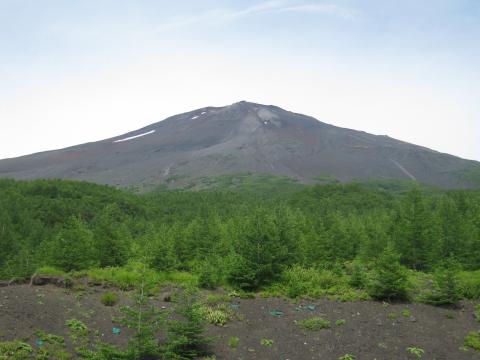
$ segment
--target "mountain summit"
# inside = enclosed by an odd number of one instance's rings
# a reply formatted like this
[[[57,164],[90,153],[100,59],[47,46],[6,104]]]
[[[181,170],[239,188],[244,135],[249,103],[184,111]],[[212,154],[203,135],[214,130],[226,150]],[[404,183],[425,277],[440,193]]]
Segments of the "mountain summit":
[[[116,137],[96,142],[0,161],[0,176],[21,179],[49,178],[78,179],[124,187],[132,186],[149,188],[177,179],[192,179],[200,177],[242,173],[248,172],[291,177],[303,182],[310,182],[316,177],[326,177],[342,181],[378,179],[398,179],[415,180],[426,184],[449,188],[474,186],[465,175],[478,170],[480,163],[463,159],[383,136],[372,135],[364,132],[336,127],[319,121],[311,117],[290,112],[275,106],[269,106],[242,101],[226,107],[208,107],[171,117],[141,129]]]

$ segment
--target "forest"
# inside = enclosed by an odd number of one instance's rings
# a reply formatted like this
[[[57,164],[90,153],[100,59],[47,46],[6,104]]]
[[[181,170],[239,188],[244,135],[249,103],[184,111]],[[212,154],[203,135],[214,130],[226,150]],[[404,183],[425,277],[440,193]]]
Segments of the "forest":
[[[480,291],[480,190],[441,190],[422,187],[413,183],[363,183],[296,186],[275,182],[269,190],[257,189],[252,184],[246,192],[243,188],[196,191],[176,191],[161,189],[145,194],[137,194],[106,186],[77,181],[47,180],[28,181],[0,180],[0,278],[7,280],[14,278],[27,278],[42,268],[71,273],[110,274],[144,264],[152,271],[165,274],[189,273],[200,287],[209,288],[224,286],[246,291],[267,291],[286,294],[291,297],[337,295],[346,299],[371,296],[381,298],[409,298],[415,286],[422,287],[421,282],[431,278],[440,285],[442,277],[451,276],[456,298],[479,298]]]

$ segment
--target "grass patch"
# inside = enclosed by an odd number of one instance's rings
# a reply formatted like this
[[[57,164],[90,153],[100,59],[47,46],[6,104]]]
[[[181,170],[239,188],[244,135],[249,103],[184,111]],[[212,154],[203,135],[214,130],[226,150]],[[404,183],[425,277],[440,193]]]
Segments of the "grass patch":
[[[205,302],[210,305],[215,305],[226,302],[230,301],[230,297],[229,295],[221,294],[211,294],[207,295]]]
[[[476,319],[476,320],[480,322],[480,304],[477,304],[474,309],[474,316]]]
[[[458,273],[458,277],[459,289],[460,293],[463,298],[474,300],[480,299],[480,270],[476,271],[469,271],[471,272],[463,271]]]
[[[108,306],[113,306],[117,304],[119,299],[118,300],[118,295],[112,292],[107,292],[103,294],[100,300],[103,305]]]
[[[237,348],[239,344],[240,340],[238,337],[232,336],[234,337],[230,337],[228,341],[228,346],[231,348]]]
[[[131,290],[137,287],[140,283],[142,279],[147,283],[153,285],[162,285],[171,283],[181,287],[186,287],[197,286],[198,279],[194,274],[183,272],[161,272],[155,271],[149,268],[145,268],[144,264],[137,262],[131,262],[123,267],[118,267],[96,268],[77,273],[76,276],[87,276],[90,283],[97,284],[105,284],[117,287],[122,290]]]
[[[356,289],[350,285],[350,276],[343,274],[339,274],[330,270],[319,270],[311,268],[304,268],[300,266],[295,266],[284,271],[281,282],[270,287],[269,292],[275,293],[276,292],[291,298],[299,298],[303,297],[314,298],[319,298],[328,297],[333,300],[344,301],[368,300],[369,298],[365,291]]]
[[[311,331],[318,331],[322,329],[326,329],[330,328],[330,321],[322,318],[320,317],[313,317],[311,318],[298,321],[297,322],[297,326],[304,330]]]
[[[63,345],[65,344],[65,340],[63,337],[51,334],[49,334],[42,330],[38,330],[35,334],[41,341],[51,344],[56,344]]]
[[[70,329],[73,334],[74,337],[84,337],[88,335],[89,330],[87,326],[81,321],[76,319],[70,319],[66,321],[65,325]]]
[[[18,341],[13,341],[9,342],[0,342],[0,359],[21,360],[30,358],[33,352],[33,348],[28,344],[24,342]]]
[[[473,331],[468,334],[465,339],[464,344],[467,347],[473,349],[477,351],[480,351],[480,331]]]
[[[39,275],[56,276],[65,276],[66,274],[65,272],[59,269],[54,268],[54,267],[45,266],[36,270],[35,273]]]

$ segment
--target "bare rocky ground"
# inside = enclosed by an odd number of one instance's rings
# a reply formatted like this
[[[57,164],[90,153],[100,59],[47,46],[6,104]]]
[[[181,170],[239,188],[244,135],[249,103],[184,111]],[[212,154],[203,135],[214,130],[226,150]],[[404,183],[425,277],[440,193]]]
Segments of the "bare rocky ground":
[[[480,329],[480,325],[473,316],[474,303],[463,303],[459,309],[448,309],[416,304],[385,304],[374,302],[337,302],[326,300],[292,302],[286,299],[257,297],[256,299],[231,299],[228,305],[237,313],[234,319],[222,327],[208,325],[207,334],[216,338],[211,348],[217,359],[236,360],[244,359],[281,360],[291,360],[316,359],[335,360],[344,355],[351,354],[358,360],[406,360],[419,358],[406,349],[412,347],[423,349],[422,359],[445,360],[480,359],[480,353],[463,348],[463,341],[468,332]],[[100,287],[87,287],[85,291],[73,291],[52,285],[34,286],[25,284],[0,287],[0,340],[25,339],[34,346],[36,338],[35,332],[40,329],[53,334],[65,336],[68,332],[65,321],[73,318],[83,321],[92,329],[98,330],[98,337],[105,341],[122,346],[126,344],[129,334],[128,329],[121,328],[121,334],[112,334],[112,328],[119,326],[111,320],[120,314],[120,306],[129,302],[129,294],[116,290],[120,297],[120,303],[113,307],[104,306],[100,300],[102,293],[113,290]],[[331,322],[330,328],[317,331],[306,331],[299,328],[296,321],[319,315]],[[159,295],[154,301],[157,306],[171,307],[171,303],[164,302]],[[238,347],[228,346],[231,337],[239,338]],[[272,311],[283,311],[283,316],[273,316]],[[344,325],[336,325],[337,320],[344,320]]]

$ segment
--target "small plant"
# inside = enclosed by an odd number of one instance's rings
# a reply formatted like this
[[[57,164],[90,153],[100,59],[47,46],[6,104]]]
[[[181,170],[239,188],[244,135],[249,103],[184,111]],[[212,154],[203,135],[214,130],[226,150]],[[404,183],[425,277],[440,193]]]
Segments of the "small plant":
[[[18,360],[29,359],[33,351],[32,347],[26,343],[19,341],[13,341],[9,342],[0,342],[0,359]]]
[[[298,321],[297,324],[299,327],[305,330],[312,331],[318,331],[318,330],[330,328],[330,321],[322,318],[320,317],[314,317],[312,318],[306,319]]]
[[[106,306],[113,306],[117,304],[118,302],[118,295],[112,292],[107,292],[101,296],[101,303]]]
[[[234,348],[238,347],[240,340],[238,337],[232,336],[234,337],[230,337],[228,341],[228,346],[232,348]]]
[[[392,312],[388,314],[387,317],[388,319],[393,320],[397,319],[399,316],[399,314],[394,312]]]
[[[224,326],[227,322],[231,320],[232,315],[232,311],[224,304],[220,304],[215,307],[205,306],[201,306],[198,310],[202,318],[206,320],[207,322],[217,326]]]
[[[401,313],[403,317],[410,317],[411,315],[411,314],[410,310],[406,309],[403,309]]]
[[[416,347],[408,347],[407,350],[409,353],[414,355],[418,358],[421,358],[425,352],[423,349]]]
[[[338,360],[355,360],[355,356],[350,354],[346,354],[338,358]]]
[[[464,341],[464,345],[469,348],[473,349],[477,351],[480,351],[480,331],[472,331],[474,332],[470,332],[466,337]]]
[[[42,330],[39,330],[35,332],[35,335],[41,340],[46,343],[55,344],[59,344],[63,345],[65,343],[65,339],[63,337],[51,334],[49,334]]]
[[[260,344],[263,346],[269,347],[273,346],[274,341],[271,339],[261,339]]]
[[[474,315],[476,319],[476,320],[480,322],[480,304],[477,304],[475,307],[474,311]]]
[[[445,314],[445,318],[450,319],[454,319],[455,317],[453,313],[451,312],[449,312]]]
[[[75,319],[71,319],[66,321],[66,325],[72,332],[75,336],[79,337],[83,337],[88,335],[88,328],[82,321]]]
[[[344,319],[340,319],[336,320],[335,324],[338,326],[342,326],[346,324],[346,320]]]

